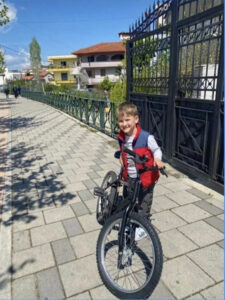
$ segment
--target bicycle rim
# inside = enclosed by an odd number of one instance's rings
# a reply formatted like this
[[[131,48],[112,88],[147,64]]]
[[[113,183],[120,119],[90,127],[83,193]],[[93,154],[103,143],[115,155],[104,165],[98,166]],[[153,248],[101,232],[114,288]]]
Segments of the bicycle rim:
[[[117,290],[123,293],[131,294],[136,293],[144,289],[151,279],[155,265],[155,253],[153,243],[147,229],[137,220],[132,218],[129,223],[128,233],[125,233],[125,245],[122,258],[123,268],[118,268],[117,261],[118,263],[118,229],[120,228],[122,219],[120,217],[110,224],[106,231],[102,241],[101,250],[101,263],[108,281],[110,281],[111,285]],[[130,229],[136,227],[142,228],[146,232],[146,237],[138,241],[135,241],[134,236],[136,232],[132,233],[132,229]],[[130,241],[132,234],[133,236],[132,242],[128,242]]]

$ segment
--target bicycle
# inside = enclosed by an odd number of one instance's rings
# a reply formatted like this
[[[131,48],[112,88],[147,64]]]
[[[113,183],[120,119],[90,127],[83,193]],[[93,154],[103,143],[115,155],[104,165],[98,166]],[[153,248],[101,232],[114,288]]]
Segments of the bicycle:
[[[149,297],[157,285],[161,276],[163,264],[163,254],[161,244],[158,235],[153,226],[150,222],[142,217],[136,211],[138,197],[141,183],[140,178],[140,172],[137,171],[138,176],[134,181],[132,195],[124,196],[122,189],[127,187],[128,183],[122,180],[122,176],[123,166],[118,175],[113,171],[109,171],[104,178],[101,187],[94,188],[94,195],[98,196],[96,215],[97,220],[102,227],[97,241],[96,254],[98,270],[101,278],[103,282],[110,292],[120,299],[144,299]],[[142,164],[143,166],[147,159],[124,147],[123,151],[127,153],[134,160],[136,168],[136,164]],[[145,236],[143,239],[136,239],[136,231],[141,228],[144,230]],[[119,159],[120,151],[117,151],[114,156]],[[164,169],[159,170],[163,175],[167,175]],[[152,171],[157,169],[157,167],[147,168]]]

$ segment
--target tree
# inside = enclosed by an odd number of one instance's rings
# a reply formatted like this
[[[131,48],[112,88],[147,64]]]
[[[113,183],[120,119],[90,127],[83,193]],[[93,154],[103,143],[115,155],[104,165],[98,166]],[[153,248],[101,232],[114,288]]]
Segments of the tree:
[[[110,90],[112,86],[112,82],[109,80],[108,76],[106,76],[103,81],[99,84],[99,88],[104,90],[108,91]]]
[[[0,48],[0,74],[3,73],[4,73],[5,69],[5,62],[4,57],[4,53]]]
[[[9,18],[7,14],[8,10],[8,7],[5,5],[4,0],[0,0],[0,26],[2,26],[9,22]]]
[[[39,45],[35,37],[34,39],[33,37],[32,41],[29,46],[30,58],[31,68],[33,72],[34,77],[36,81],[39,81],[39,76],[41,69],[41,55],[40,57],[41,50]]]
[[[0,26],[2,26],[9,22],[9,18],[7,14],[8,9],[9,8],[5,5],[4,0],[0,0]],[[4,53],[0,48],[0,73],[4,73],[5,69],[5,62],[4,57]]]

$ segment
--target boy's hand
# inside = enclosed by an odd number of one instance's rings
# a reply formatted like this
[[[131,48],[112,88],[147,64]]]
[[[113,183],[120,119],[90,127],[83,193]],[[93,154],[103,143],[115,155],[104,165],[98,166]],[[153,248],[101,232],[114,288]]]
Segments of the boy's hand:
[[[155,165],[160,169],[164,167],[164,165],[162,161],[158,158],[155,158],[154,161],[154,165]]]

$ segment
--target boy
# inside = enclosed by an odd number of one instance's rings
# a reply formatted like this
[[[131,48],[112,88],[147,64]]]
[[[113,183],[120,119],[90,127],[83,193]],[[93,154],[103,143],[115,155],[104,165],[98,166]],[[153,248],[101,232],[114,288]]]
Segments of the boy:
[[[136,105],[128,103],[121,103],[117,109],[117,115],[120,132],[118,138],[121,150],[125,147],[143,156],[144,155],[150,159],[145,164],[146,169],[147,168],[157,165],[159,169],[164,167],[162,160],[162,153],[160,148],[155,140],[154,136],[143,130],[138,123],[139,121],[138,111]],[[152,203],[154,186],[159,177],[159,171],[147,171],[149,170],[140,173],[141,184],[138,207],[138,213],[150,221],[150,212]],[[124,165],[123,178],[128,180],[130,188],[127,192],[129,194],[132,190],[132,182],[137,176],[137,171],[134,163],[130,156],[122,151],[121,152],[121,163]],[[137,239],[139,239],[145,236],[145,232],[139,228]],[[138,170],[144,167],[137,165]]]

